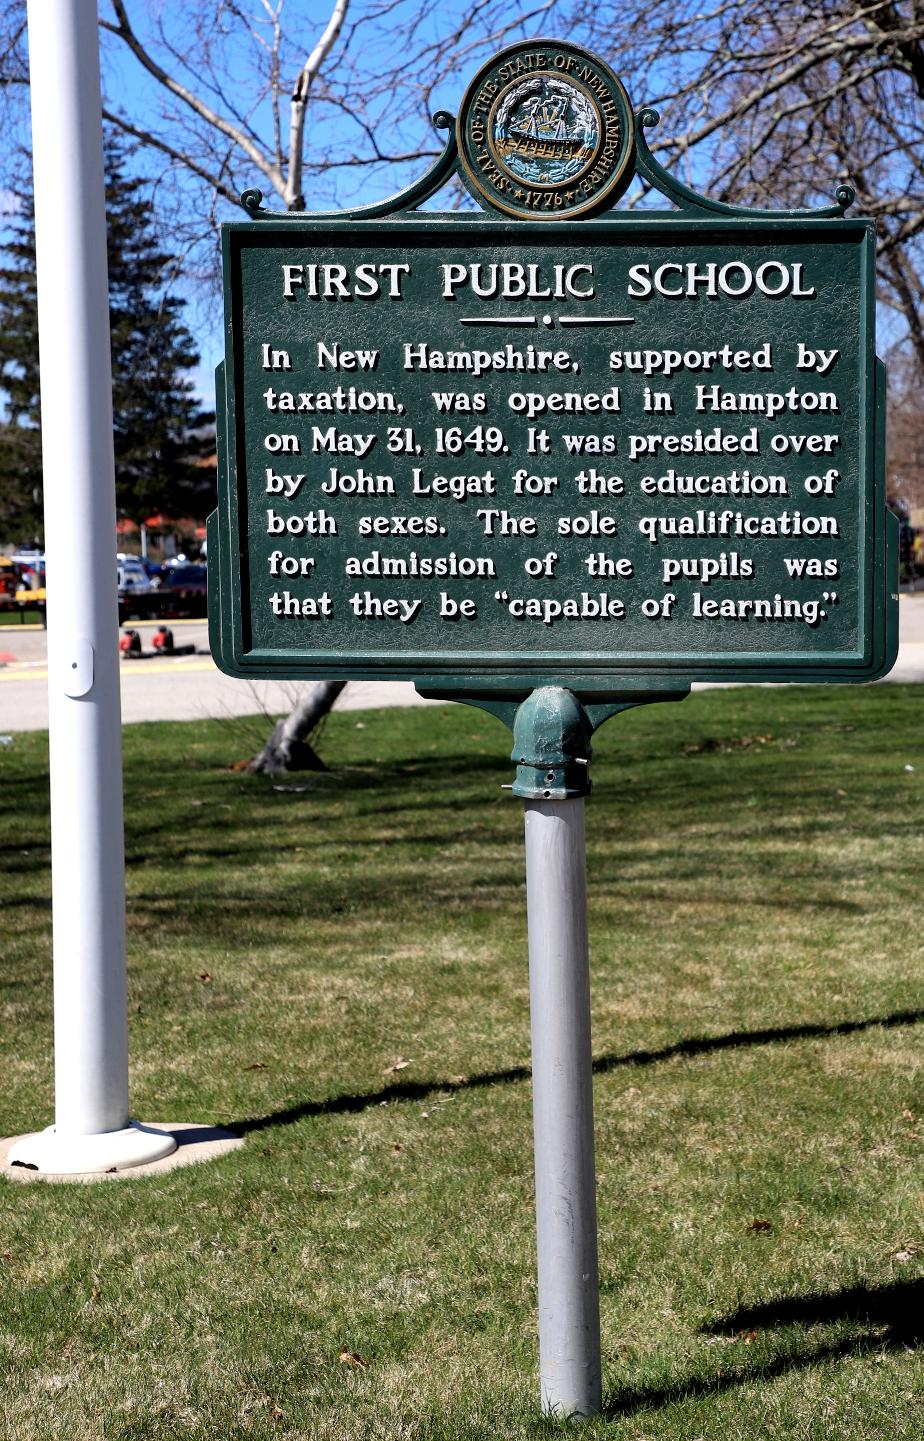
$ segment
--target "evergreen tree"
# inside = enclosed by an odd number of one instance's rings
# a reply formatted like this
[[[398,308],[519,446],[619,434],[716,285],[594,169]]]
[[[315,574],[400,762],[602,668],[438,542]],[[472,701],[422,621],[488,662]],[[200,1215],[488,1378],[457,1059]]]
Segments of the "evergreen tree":
[[[31,201],[12,191],[22,208],[10,221],[10,238],[2,249],[6,262],[0,269],[0,376],[5,412],[0,428],[0,541],[35,542],[42,532],[42,473],[39,398],[37,298],[35,268],[35,240]]]
[[[189,374],[200,358],[192,336],[182,317],[186,302],[168,291],[176,276],[176,261],[159,244],[151,201],[143,196],[145,181],[126,175],[123,144],[110,137],[106,145],[109,290],[112,345],[116,493],[119,510],[137,523],[156,511],[203,516],[213,506],[214,470],[201,463],[214,453],[213,415],[200,409]]]
[[[175,263],[158,242],[152,204],[144,195],[145,181],[126,174],[127,153],[120,141],[106,140],[107,243],[111,324],[116,495],[119,512],[138,523],[154,512],[202,517],[211,507],[215,473],[207,461],[214,452],[213,416],[198,405],[189,371],[199,362],[194,340],[182,317],[186,301],[169,292],[175,276]],[[7,262],[0,270],[0,387],[5,392],[6,414],[0,428],[0,539],[19,541],[41,529],[41,470],[39,377],[35,266],[34,213],[30,195],[23,195],[3,252]]]

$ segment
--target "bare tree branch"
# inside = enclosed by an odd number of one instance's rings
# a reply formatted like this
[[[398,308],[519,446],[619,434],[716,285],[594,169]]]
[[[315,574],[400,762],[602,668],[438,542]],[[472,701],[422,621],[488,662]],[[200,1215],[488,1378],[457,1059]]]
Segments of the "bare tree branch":
[[[106,21],[101,21],[102,26],[120,38],[147,72],[171,94],[183,101],[197,116],[239,146],[251,161],[280,193],[284,195],[285,185],[277,168],[272,165],[244,131],[208,106],[191,90],[165,71],[141,44],[130,23],[123,0],[110,0],[119,23],[115,26]]]
[[[291,210],[304,209],[305,203],[302,191],[302,174],[305,118],[311,89],[340,33],[348,10],[349,0],[336,0],[326,28],[298,75],[292,94],[291,105],[288,177],[284,192],[287,208]]]
[[[221,182],[220,177],[208,171],[187,154],[177,150],[165,140],[146,131],[129,121],[126,117],[103,106],[102,112],[103,120],[147,146],[156,149],[178,164],[190,170],[210,186],[225,199],[232,203],[237,203],[238,197],[236,193]]]

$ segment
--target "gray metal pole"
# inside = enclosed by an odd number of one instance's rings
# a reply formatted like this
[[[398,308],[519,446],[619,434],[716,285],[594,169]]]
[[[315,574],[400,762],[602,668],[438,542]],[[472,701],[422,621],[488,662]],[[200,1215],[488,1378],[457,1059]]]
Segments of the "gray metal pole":
[[[584,802],[582,798],[525,802],[525,822],[537,1226],[541,1400],[544,1413],[578,1417],[599,1413],[602,1404],[593,1117],[589,972],[586,899]]]

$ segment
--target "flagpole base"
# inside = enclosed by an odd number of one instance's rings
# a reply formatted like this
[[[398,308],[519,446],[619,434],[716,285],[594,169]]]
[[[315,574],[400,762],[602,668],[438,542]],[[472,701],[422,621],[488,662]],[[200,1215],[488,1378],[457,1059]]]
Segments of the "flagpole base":
[[[133,1121],[125,1128],[117,1131],[86,1135],[60,1135],[53,1126],[35,1134],[22,1137],[11,1147],[6,1164],[51,1175],[72,1175],[101,1174],[121,1171],[148,1164],[171,1155],[177,1148],[177,1139],[168,1132]]]

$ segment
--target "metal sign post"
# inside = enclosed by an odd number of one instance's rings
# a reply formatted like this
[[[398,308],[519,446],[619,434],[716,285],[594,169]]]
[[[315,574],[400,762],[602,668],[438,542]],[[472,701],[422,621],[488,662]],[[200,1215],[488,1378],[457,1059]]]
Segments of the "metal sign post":
[[[9,1163],[53,1174],[101,1172],[153,1161],[177,1149],[173,1136],[129,1122],[120,707],[115,559],[115,504],[106,235],[96,0],[28,0],[47,561],[55,1024],[55,1126],[19,1140],[9,1152]]]
[[[476,695],[466,698],[511,726],[517,777],[509,789],[524,801],[533,1104],[541,1404],[544,1414],[578,1418],[596,1414],[601,1408],[601,1346],[599,1313],[590,992],[587,920],[584,800],[590,793],[591,736],[605,720],[637,704],[685,699],[686,691],[629,697],[585,706],[570,689],[550,686],[538,688],[518,704]]]
[[[601,1356],[598,1281],[589,971],[585,868],[584,799],[578,798],[558,802],[526,801],[525,820],[537,1243],[540,1386],[542,1409],[551,1414],[588,1416],[601,1408]]]
[[[513,792],[524,797],[537,1235],[540,1379],[542,1409],[551,1414],[588,1416],[601,1408],[601,1370],[593,1116],[591,1030],[585,863],[584,796],[589,791],[590,721],[571,691],[551,687],[535,691],[518,709],[514,725],[514,758],[519,766]]]
[[[628,706],[683,698],[693,680],[864,682],[886,674],[897,654],[896,525],[884,502],[884,372],[875,357],[875,223],[845,216],[854,195],[843,185],[829,208],[778,213],[742,210],[697,194],[659,165],[644,136],[659,118],[648,108],[634,115],[623,87],[606,62],[567,42],[537,40],[508,47],[480,69],[466,91],[458,117],[434,117],[450,138],[427,176],[391,200],[340,214],[271,213],[255,190],[240,197],[248,220],[223,227],[226,354],[218,373],[219,505],[208,526],[210,644],[222,670],[239,677],[413,679],[422,693],[485,707],[514,730],[515,794],[525,800],[535,1139],[542,1407],[552,1415],[592,1415],[601,1405],[583,810],[593,729]],[[418,209],[456,172],[480,207],[479,214],[424,214]],[[647,212],[611,209],[636,175],[674,208]]]

